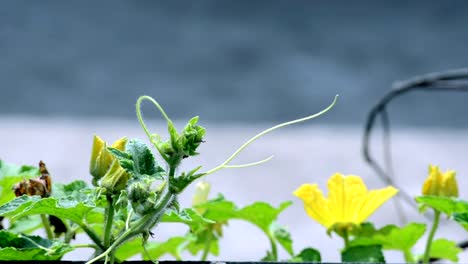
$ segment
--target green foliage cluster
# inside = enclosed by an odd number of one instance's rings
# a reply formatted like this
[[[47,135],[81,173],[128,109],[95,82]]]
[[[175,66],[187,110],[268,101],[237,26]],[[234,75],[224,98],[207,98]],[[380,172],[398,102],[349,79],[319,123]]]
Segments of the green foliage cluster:
[[[203,173],[200,166],[188,171],[179,171],[179,166],[184,159],[197,155],[197,151],[206,133],[205,129],[198,124],[199,117],[192,118],[180,132],[155,100],[144,95],[137,102],[137,116],[147,136],[161,158],[160,162],[145,143],[139,139],[124,140],[125,148],[107,147],[99,152],[93,152],[93,157],[108,162],[107,167],[100,167],[98,162],[93,163],[92,171],[101,171],[104,176],[91,178],[93,185],[77,180],[67,184],[54,183],[51,196],[46,197],[22,195],[16,198],[11,188],[15,183],[39,176],[39,170],[31,166],[16,166],[0,161],[0,216],[3,221],[0,233],[0,260],[59,260],[67,253],[79,248],[88,247],[96,250],[88,263],[103,261],[114,263],[139,255],[142,259],[154,261],[165,255],[170,255],[179,260],[183,254],[191,254],[205,261],[210,254],[216,256],[220,253],[219,242],[223,235],[223,231],[230,221],[245,221],[260,229],[271,243],[261,259],[265,261],[279,261],[279,249],[287,253],[289,262],[322,262],[319,250],[309,247],[295,252],[292,237],[285,227],[278,222],[278,217],[292,202],[284,202],[276,207],[264,202],[255,202],[242,208],[221,195],[213,199],[207,199],[189,208],[181,209],[177,199],[178,195],[197,179],[225,168],[237,168],[255,165],[265,162],[271,158],[243,165],[229,165],[232,160],[256,139],[276,129],[313,118],[328,111],[334,103],[318,114],[281,124],[266,130],[250,139],[220,165]],[[437,223],[431,227],[426,253],[422,255],[413,253],[413,248],[428,230],[425,224],[411,223],[401,227],[393,225],[376,228],[372,223],[364,223],[350,233],[341,254],[342,262],[385,262],[383,250],[399,250],[409,264],[434,258],[457,261],[460,250],[455,242],[444,239],[433,239]],[[416,198],[422,209],[434,209],[436,223],[440,214],[444,214],[468,230],[468,202],[452,197],[426,196]],[[151,101],[160,111],[167,121],[169,138],[164,141],[160,135],[150,133],[143,120],[140,109],[143,100]],[[150,240],[156,225],[166,223],[178,223],[188,227],[185,235],[172,237],[165,241]],[[73,244],[73,239],[80,235],[88,235],[92,244]],[[46,229],[47,239],[33,234],[37,229]]]

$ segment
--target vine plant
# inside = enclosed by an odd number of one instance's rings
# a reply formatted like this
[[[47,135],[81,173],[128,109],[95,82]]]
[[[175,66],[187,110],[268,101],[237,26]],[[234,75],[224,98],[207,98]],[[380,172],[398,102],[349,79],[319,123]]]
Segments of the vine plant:
[[[336,104],[337,96],[327,108],[313,115],[280,124],[265,130],[249,139],[221,164],[202,173],[200,166],[186,172],[179,172],[179,167],[183,160],[199,154],[197,150],[202,142],[206,132],[204,128],[198,124],[199,116],[190,119],[180,132],[157,101],[148,96],[141,96],[136,103],[137,118],[147,137],[162,159],[161,163],[157,161],[147,145],[137,139],[121,138],[110,146],[98,136],[94,137],[90,166],[93,187],[89,187],[85,182],[76,181],[66,185],[54,184],[54,190],[49,189],[47,195],[28,192],[35,189],[35,182],[40,186],[50,175],[41,174],[37,179],[24,180],[25,192],[12,200],[5,200],[0,203],[0,216],[9,219],[9,231],[0,231],[0,241],[19,241],[31,250],[20,250],[10,246],[8,251],[2,251],[6,246],[0,244],[0,259],[58,259],[71,250],[82,247],[89,247],[95,250],[94,255],[86,264],[102,261],[112,263],[127,258],[128,245],[139,241],[147,254],[146,258],[153,259],[151,245],[147,242],[159,222],[179,222],[189,225],[192,234],[202,234],[207,226],[211,226],[210,233],[220,230],[220,226],[230,219],[242,219],[252,222],[264,231],[270,240],[272,247],[267,256],[266,260],[277,260],[277,240],[291,253],[290,245],[271,234],[281,232],[281,229],[270,230],[274,219],[289,203],[281,205],[278,209],[262,204],[255,204],[250,208],[237,209],[221,196],[206,205],[204,215],[191,208],[180,210],[177,196],[196,180],[223,169],[248,167],[264,163],[270,160],[273,156],[251,163],[236,165],[230,164],[243,150],[256,140],[268,133],[283,127],[315,118],[329,111]],[[141,108],[143,101],[149,101],[158,109],[167,123],[169,137],[165,141],[159,134],[151,133],[147,127],[142,116]],[[28,231],[43,227],[48,235],[48,239],[26,235],[20,232],[8,232],[27,221],[36,224]],[[94,244],[69,245],[73,237],[80,232],[86,233]],[[268,221],[251,218],[249,210],[267,210],[272,218]],[[19,174],[19,168],[13,182],[18,182],[20,178],[31,178],[39,173],[31,167],[25,175]],[[230,216],[216,216],[216,209],[219,205],[231,208]],[[213,250],[212,240],[206,240],[202,258],[206,260],[206,255]],[[33,220],[38,216],[42,216],[40,222]],[[56,219],[45,218],[46,214]]]

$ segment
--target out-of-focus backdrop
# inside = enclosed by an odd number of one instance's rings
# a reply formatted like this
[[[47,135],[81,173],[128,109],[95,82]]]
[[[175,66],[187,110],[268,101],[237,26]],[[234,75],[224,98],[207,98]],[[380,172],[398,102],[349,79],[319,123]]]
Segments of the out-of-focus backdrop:
[[[299,201],[292,196],[291,192],[303,182],[317,182],[324,188],[328,177],[335,172],[362,175],[372,188],[385,186],[364,162],[361,153],[363,126],[368,111],[389,88],[392,82],[424,73],[468,66],[468,1],[356,1],[350,2],[306,1],[28,1],[13,0],[0,2],[0,158],[10,163],[36,164],[39,159],[45,160],[56,181],[89,180],[87,170],[92,134],[98,134],[110,142],[122,136],[145,138],[135,119],[134,103],[139,95],[146,94],[156,98],[179,125],[192,116],[199,115],[208,132],[199,157],[184,164],[187,170],[199,162],[207,169],[218,164],[249,137],[273,124],[311,114],[327,106],[336,94],[340,94],[339,102],[329,113],[308,123],[278,131],[255,144],[235,162],[249,162],[274,154],[276,158],[268,164],[240,170],[225,170],[209,177],[214,193],[221,192],[242,206],[261,199],[278,204],[286,199],[296,202],[279,219],[291,230],[296,251],[312,245],[322,250],[324,261],[339,261],[340,240],[328,238],[322,228],[306,216]],[[396,180],[412,195],[418,194],[429,162],[457,170],[461,186],[461,196],[466,199],[467,165],[468,93],[414,92],[391,103],[390,117],[395,126],[393,141]],[[268,242],[255,228],[240,222],[233,222],[226,230],[218,260],[255,260],[261,258],[268,247]],[[382,224],[398,221],[392,204],[386,204],[372,219]],[[439,233],[457,241],[468,238],[467,232],[447,222]],[[164,134],[165,129],[155,109],[144,107],[145,114],[154,130]],[[160,239],[186,232],[185,226],[161,225],[156,237]],[[419,221],[426,221],[408,206],[406,216]],[[182,206],[190,206],[190,190],[181,197]],[[77,252],[67,255],[67,259],[80,259],[84,254]],[[401,261],[399,254],[389,254],[390,259]],[[382,151],[377,136],[375,151]],[[461,261],[468,261],[468,254],[461,254]],[[415,250],[423,251],[421,242]]]

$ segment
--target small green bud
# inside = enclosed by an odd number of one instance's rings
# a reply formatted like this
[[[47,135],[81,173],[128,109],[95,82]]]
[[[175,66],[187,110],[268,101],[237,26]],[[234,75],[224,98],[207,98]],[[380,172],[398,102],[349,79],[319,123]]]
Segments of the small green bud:
[[[142,185],[144,184],[139,183],[135,183],[131,185],[128,195],[128,199],[132,202],[134,202],[138,203],[146,201],[150,195],[151,191],[150,192],[149,187]]]
[[[130,179],[130,174],[127,172],[122,168],[117,160],[114,160],[114,161],[111,166],[107,172],[103,177],[101,181],[101,187],[105,188],[109,193],[117,193],[126,188],[128,180]]]
[[[203,208],[198,208],[195,206],[203,204],[207,202],[209,193],[211,188],[211,186],[208,182],[202,181],[196,184],[195,193],[192,200],[192,205],[199,214],[202,214],[207,210]]]
[[[158,196],[155,192],[151,192],[145,201],[135,202],[133,202],[131,203],[134,211],[139,214],[141,215],[145,215],[151,212],[154,208],[155,207]]]
[[[205,136],[206,130],[202,127],[197,124],[199,118],[196,116],[189,121],[182,132],[180,139],[182,145],[183,151],[185,156],[193,156],[199,154],[195,151],[203,141],[203,137]]]

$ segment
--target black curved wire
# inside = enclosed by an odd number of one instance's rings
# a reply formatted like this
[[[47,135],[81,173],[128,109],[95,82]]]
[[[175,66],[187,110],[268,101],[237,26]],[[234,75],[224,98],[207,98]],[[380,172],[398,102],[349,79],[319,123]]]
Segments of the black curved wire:
[[[445,91],[468,92],[468,68],[463,68],[444,72],[429,73],[425,75],[417,76],[408,80],[404,81],[395,82],[392,86],[391,90],[386,94],[373,106],[368,114],[364,130],[362,154],[365,160],[378,176],[383,181],[387,184],[392,185],[399,189],[399,195],[403,201],[414,208],[418,208],[412,197],[402,188],[398,186],[393,179],[393,168],[391,151],[390,132],[390,122],[386,108],[391,101],[412,91],[420,90],[423,91]],[[370,150],[370,145],[372,133],[375,127],[376,119],[380,116],[383,129],[383,137],[384,163],[383,165],[375,159]],[[457,244],[460,248],[464,249],[468,248],[468,241],[464,241]],[[398,206],[400,216],[402,215],[400,210]]]

